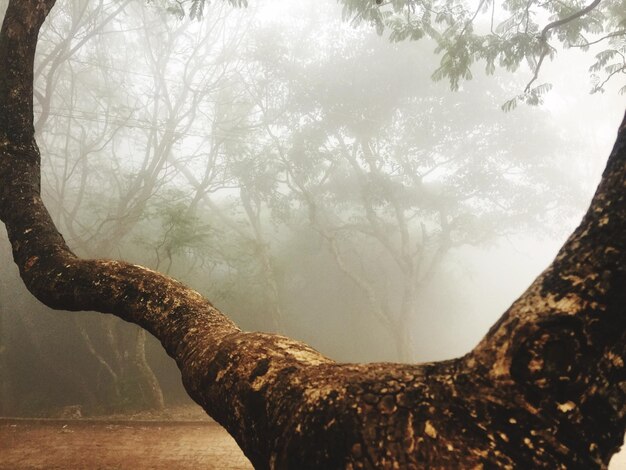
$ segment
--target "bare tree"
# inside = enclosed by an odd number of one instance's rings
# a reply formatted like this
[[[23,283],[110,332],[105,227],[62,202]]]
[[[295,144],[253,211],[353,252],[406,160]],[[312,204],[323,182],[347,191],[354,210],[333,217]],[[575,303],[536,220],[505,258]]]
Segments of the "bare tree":
[[[127,1],[113,3],[81,1],[57,9],[40,36],[40,47],[35,67],[35,90],[36,130],[46,129],[38,142],[45,157],[43,193],[54,219],[78,253],[87,256],[115,256],[123,240],[131,237],[140,221],[148,217],[149,204],[176,175],[174,151],[190,135],[197,134],[198,114],[210,114],[211,96],[228,76],[235,61],[223,60],[235,50],[246,35],[225,34],[226,17],[235,13],[232,8],[214,9],[213,16],[189,31],[184,23],[169,31],[173,18],[165,12],[141,3],[132,5]],[[145,331],[110,317],[90,317],[68,323],[68,336],[75,334],[107,380],[91,384],[105,406],[141,406],[162,409],[164,401],[159,382],[148,361],[145,350]],[[128,143],[143,150],[142,158],[133,160],[121,143]],[[36,343],[43,330],[26,328],[28,334]],[[124,83],[129,75],[137,79],[130,92]],[[130,39],[143,47],[123,48],[123,42]],[[116,46],[114,56],[106,57],[106,44]],[[182,80],[172,75],[172,69],[183,67]],[[126,34],[117,33],[112,23],[131,31]],[[87,84],[95,92],[86,95],[79,92]],[[198,155],[183,155],[187,165]],[[131,393],[119,398],[121,388]],[[26,308],[21,316],[35,315]],[[99,157],[109,153],[109,159]],[[62,31],[70,31],[64,38]]]

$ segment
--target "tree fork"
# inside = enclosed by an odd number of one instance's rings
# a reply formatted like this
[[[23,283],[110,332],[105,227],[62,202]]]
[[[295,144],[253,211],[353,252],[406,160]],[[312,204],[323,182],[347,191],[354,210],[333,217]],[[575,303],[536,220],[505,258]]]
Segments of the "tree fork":
[[[161,273],[119,261],[79,259],[72,253],[53,223],[40,197],[40,157],[33,133],[33,63],[39,28],[55,2],[51,0],[11,0],[0,32],[0,218],[5,223],[22,279],[36,297],[51,308],[70,310],[95,310],[138,324],[157,337],[181,369],[184,384],[191,397],[232,434],[256,468],[514,468],[604,468],[622,443],[626,422],[626,316],[625,195],[626,175],[626,116],[590,209],[552,263],[498,321],[474,350],[459,359],[427,364],[337,364],[306,345],[278,335],[244,332],[199,294]]]

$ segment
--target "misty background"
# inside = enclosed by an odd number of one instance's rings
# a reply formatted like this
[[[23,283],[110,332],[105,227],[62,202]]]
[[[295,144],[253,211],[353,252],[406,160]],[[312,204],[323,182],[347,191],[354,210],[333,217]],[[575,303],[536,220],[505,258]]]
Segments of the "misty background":
[[[182,18],[163,1],[112,0],[74,0],[57,4],[41,33],[36,64],[35,124],[42,155],[43,199],[68,243],[80,257],[125,259],[171,275],[198,290],[246,330],[277,332],[303,341],[338,361],[430,361],[451,358],[469,351],[548,263],[585,212],[609,153],[626,101],[609,82],[607,93],[589,95],[592,52],[560,51],[558,61],[543,65],[542,76],[555,85],[543,105],[502,112],[501,105],[521,91],[532,74],[526,69],[486,77],[480,70],[456,92],[430,78],[439,61],[429,41],[393,43],[369,26],[346,23],[335,0],[257,0],[244,10],[217,3],[208,6],[201,21]],[[24,288],[2,230],[0,277],[0,416],[53,416],[68,406],[80,405],[83,416],[160,408],[188,402],[176,368],[156,340],[138,328],[109,315],[52,311],[38,303]]]

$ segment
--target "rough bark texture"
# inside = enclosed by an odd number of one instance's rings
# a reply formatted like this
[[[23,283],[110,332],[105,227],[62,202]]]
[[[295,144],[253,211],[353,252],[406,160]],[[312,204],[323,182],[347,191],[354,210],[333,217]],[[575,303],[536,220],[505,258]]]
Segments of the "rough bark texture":
[[[39,193],[39,152],[34,139],[32,108],[32,68],[38,30],[55,0],[11,0],[0,37],[0,215],[6,226],[21,275],[31,292],[50,307],[68,310],[92,310],[113,314],[137,324],[156,336],[179,365],[188,394],[233,435],[256,468],[585,468],[604,468],[621,444],[626,424],[625,326],[626,276],[625,238],[626,124],[622,123],[613,152],[587,215],[552,264],[502,317],[473,351],[456,360],[422,365],[377,364],[337,364],[304,344],[276,335],[243,332],[198,293],[165,276],[142,267],[118,261],[79,259],[70,251],[48,215]]]

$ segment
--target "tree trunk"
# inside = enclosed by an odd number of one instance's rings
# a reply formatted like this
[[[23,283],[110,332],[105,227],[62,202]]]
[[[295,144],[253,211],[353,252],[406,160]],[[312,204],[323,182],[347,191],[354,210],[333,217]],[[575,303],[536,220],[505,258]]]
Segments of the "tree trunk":
[[[145,330],[138,330],[136,336],[134,360],[136,366],[139,372],[142,383],[140,386],[143,397],[143,403],[150,409],[162,410],[165,407],[163,394],[158,380],[147,361],[145,348],[146,344],[146,334]]]
[[[79,259],[70,251],[48,215],[39,195],[39,153],[34,138],[32,119],[32,66],[38,30],[55,0],[11,0],[0,35],[0,206],[0,216],[7,227],[15,259],[25,284],[35,296],[52,308],[109,312],[139,325],[157,337],[181,369],[184,384],[191,397],[232,434],[256,468],[596,468],[605,468],[622,441],[626,422],[625,390],[626,324],[626,226],[626,120],[621,127],[601,183],[586,216],[551,265],[509,309],[474,350],[459,359],[429,364],[338,364],[301,343],[276,335],[243,332],[196,292],[159,273],[120,261]]]

